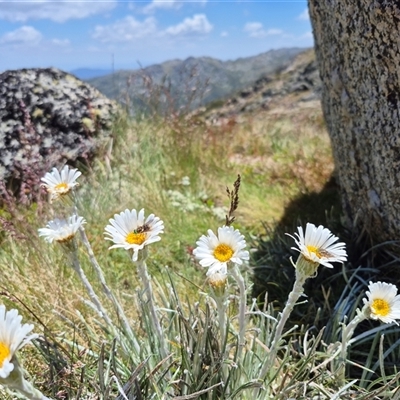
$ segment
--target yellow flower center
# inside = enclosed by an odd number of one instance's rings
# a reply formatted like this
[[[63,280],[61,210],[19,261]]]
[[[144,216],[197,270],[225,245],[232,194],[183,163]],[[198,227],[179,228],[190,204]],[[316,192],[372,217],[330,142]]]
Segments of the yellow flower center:
[[[308,245],[306,247],[309,252],[315,254],[319,259],[324,258],[328,258],[333,256],[327,251],[322,248],[318,248],[314,246]],[[314,260],[309,260],[312,261]]]
[[[373,312],[379,317],[383,317],[388,315],[390,311],[390,307],[389,303],[385,300],[381,299],[374,299],[371,306]]]
[[[314,246],[308,245],[306,247],[309,252],[312,253],[316,254],[318,257],[318,248]]]
[[[3,366],[4,361],[10,356],[10,351],[9,347],[5,344],[1,342],[0,343],[0,368],[4,367]]]
[[[234,253],[231,247],[225,244],[219,244],[214,250],[214,256],[218,261],[223,262],[229,261]]]
[[[146,239],[146,233],[140,233],[130,232],[126,237],[126,239],[125,239],[127,243],[132,244],[141,245]]]
[[[61,193],[65,193],[69,191],[68,184],[64,182],[62,182],[60,183],[55,186],[55,190]]]

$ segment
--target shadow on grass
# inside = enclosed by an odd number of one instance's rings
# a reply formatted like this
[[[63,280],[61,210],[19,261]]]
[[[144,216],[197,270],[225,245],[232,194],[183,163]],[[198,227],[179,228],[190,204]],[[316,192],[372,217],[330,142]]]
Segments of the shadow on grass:
[[[283,216],[279,222],[273,226],[265,225],[265,234],[258,238],[254,246],[257,250],[253,255],[254,271],[252,296],[259,299],[262,304],[267,293],[268,302],[273,302],[279,311],[283,309],[294,282],[295,270],[290,260],[296,261],[299,253],[291,248],[295,246],[295,241],[285,233],[293,234],[297,232],[297,226],[305,226],[307,222],[326,227],[335,235],[339,237],[339,242],[345,242],[348,260],[343,266],[336,262],[332,268],[319,267],[317,276],[306,281],[304,292],[306,296],[299,299],[308,301],[295,307],[291,317],[290,325],[297,324],[316,325],[320,327],[325,326],[340,302],[349,279],[357,269],[356,280],[365,287],[369,280],[378,277],[383,280],[383,270],[377,267],[391,262],[378,250],[370,251],[372,244],[365,235],[356,235],[344,226],[341,220],[343,216],[341,206],[339,188],[333,175],[320,192],[315,192],[303,194],[291,201],[287,206]],[[388,277],[387,282],[394,281]],[[364,267],[357,270],[360,265]]]
[[[369,281],[382,281],[398,285],[400,278],[400,260],[392,250],[395,245],[399,249],[399,244],[394,242],[377,244],[365,233],[356,233],[346,228],[341,220],[343,216],[340,201],[339,188],[333,176],[319,193],[308,193],[295,198],[287,207],[281,220],[274,226],[265,225],[265,234],[257,240],[253,247],[257,249],[253,256],[254,273],[253,280],[253,296],[263,303],[265,299],[280,311],[284,308],[289,293],[292,289],[295,276],[295,270],[289,259],[297,260],[298,252],[290,248],[295,246],[294,240],[285,233],[293,234],[299,225],[305,227],[307,222],[326,227],[346,245],[348,260],[343,266],[336,262],[333,268],[319,267],[317,276],[306,281],[304,288],[305,296],[301,298],[290,316],[285,329],[297,325],[325,329],[323,338],[326,343],[331,343],[337,340],[341,322],[354,315],[356,308],[361,306]],[[352,345],[350,359],[373,370],[368,377],[373,378],[380,376],[377,360],[379,356],[378,345],[381,331],[358,344]],[[400,331],[396,329],[385,329],[385,349],[390,348],[385,359],[385,370],[387,374],[395,373],[399,355],[393,350],[400,341]],[[381,325],[380,321],[365,320],[358,326],[354,336]],[[350,368],[350,376],[360,378],[362,370],[355,365]]]

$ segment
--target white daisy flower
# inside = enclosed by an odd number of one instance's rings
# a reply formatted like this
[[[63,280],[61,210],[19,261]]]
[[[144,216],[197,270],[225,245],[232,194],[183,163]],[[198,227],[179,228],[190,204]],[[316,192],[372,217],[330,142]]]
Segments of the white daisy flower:
[[[83,217],[79,217],[74,215],[65,220],[66,219],[55,219],[47,223],[46,228],[38,229],[39,236],[43,236],[45,240],[51,243],[54,241],[61,243],[66,243],[72,240],[76,233],[82,225],[86,223]]]
[[[13,358],[15,353],[21,348],[38,336],[35,334],[28,336],[26,335],[33,329],[33,325],[29,324],[21,324],[22,316],[18,315],[18,311],[14,309],[7,312],[4,305],[0,305],[0,378],[6,379],[14,369]]]
[[[368,317],[375,320],[380,320],[385,323],[389,323],[393,322],[398,323],[395,319],[400,319],[400,295],[397,295],[397,287],[392,284],[381,282],[376,282],[374,283],[370,282],[368,286],[369,291],[366,292],[368,299],[363,299]]]
[[[294,239],[298,248],[292,247],[292,249],[299,251],[306,260],[310,262],[323,265],[332,269],[332,262],[343,262],[347,260],[347,254],[345,248],[345,243],[340,242],[336,243],[339,239],[330,232],[329,229],[325,228],[321,225],[317,227],[313,224],[307,222],[305,236],[302,227],[298,227],[298,233],[293,234],[297,237],[287,234]]]
[[[230,226],[218,227],[218,237],[210,230],[208,230],[208,236],[202,235],[196,243],[198,247],[193,252],[194,256],[198,259],[201,266],[210,268],[209,269],[206,276],[209,276],[218,272],[222,274],[227,274],[227,263],[230,262],[237,264],[242,264],[244,260],[249,260],[249,252],[245,250],[246,242],[243,235],[237,230]]]
[[[41,180],[48,193],[50,193],[50,201],[56,200],[56,199],[69,193],[73,188],[80,184],[76,180],[82,173],[76,169],[69,169],[69,165],[65,165],[61,171],[61,173],[55,168],[52,169],[52,172],[46,174]]]
[[[115,244],[108,248],[110,249],[117,248],[123,248],[127,250],[133,249],[132,261],[137,261],[139,249],[140,251],[147,245],[161,240],[159,234],[163,233],[164,227],[163,221],[152,213],[145,220],[143,208],[137,213],[136,209],[129,210],[127,209],[119,214],[115,214],[113,218],[109,220],[110,224],[105,227],[105,235],[109,235],[104,239],[113,241]]]

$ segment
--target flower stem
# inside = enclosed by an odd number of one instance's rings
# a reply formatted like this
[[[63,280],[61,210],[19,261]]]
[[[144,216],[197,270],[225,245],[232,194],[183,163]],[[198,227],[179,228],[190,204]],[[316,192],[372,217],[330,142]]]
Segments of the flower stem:
[[[92,302],[95,306],[100,316],[104,319],[108,326],[113,332],[116,336],[119,342],[120,338],[113,324],[106,311],[102,305],[98,297],[89,281],[86,276],[80,264],[77,253],[77,249],[74,250],[72,250],[70,254],[72,267],[79,277],[86,289]]]
[[[296,278],[294,283],[293,288],[288,297],[288,300],[281,314],[281,316],[275,331],[274,339],[271,345],[270,351],[266,362],[263,367],[259,377],[261,380],[265,380],[266,375],[270,370],[276,358],[278,349],[279,343],[282,337],[283,328],[295,305],[297,301],[304,291],[304,284],[308,276],[298,272],[296,269]]]
[[[125,330],[125,334],[129,337],[137,355],[141,354],[140,353],[140,346],[133,332],[125,314],[122,307],[119,303],[106,283],[102,270],[96,258],[90,243],[85,232],[84,228],[80,225],[79,230],[81,239],[85,246],[89,255],[89,259],[95,271],[102,286],[104,293],[113,304],[119,318],[121,319],[123,328]],[[78,216],[77,199],[75,191],[72,192],[74,205],[73,209],[76,216]],[[108,324],[112,321],[107,317],[109,321]],[[130,352],[130,349],[126,349],[127,352]],[[114,325],[111,325],[114,330],[115,331]],[[120,342],[122,346],[122,342],[120,341]]]
[[[347,358],[347,351],[350,344],[350,341],[358,324],[366,318],[363,313],[359,312],[352,320],[347,326],[343,324],[342,332],[341,345],[341,349],[340,353],[339,364],[335,372],[335,373],[341,384],[345,384],[345,373],[346,367],[345,369]]]
[[[246,292],[245,283],[243,278],[239,270],[237,265],[235,264],[232,270],[232,275],[238,285],[239,289],[239,326],[238,345],[238,349],[236,359],[237,363],[241,361],[241,357],[243,349],[245,345],[246,316]]]
[[[98,263],[93,251],[90,243],[82,226],[79,229],[82,242],[83,242],[87,250],[91,264],[92,264],[100,282],[106,295],[115,307],[118,317],[121,319],[123,327],[127,336],[129,337],[134,347],[137,354],[140,354],[140,346],[133,332],[125,314],[122,307],[117,300],[111,291],[106,283],[101,267]]]
[[[226,334],[226,324],[227,320],[226,313],[227,309],[226,300],[226,296],[224,295],[223,297],[217,296],[213,297],[217,305],[218,320],[220,333],[220,338],[221,340],[220,345],[221,351],[225,348]]]
[[[226,338],[227,340],[227,297],[225,293],[221,296],[215,295],[213,297],[216,303],[217,307],[218,319],[220,334],[220,351],[222,355],[222,370],[223,382],[226,383],[228,378],[229,372],[228,367],[225,361],[230,356],[227,353]],[[227,387],[225,393],[227,395],[231,394],[230,393],[229,387]]]
[[[166,348],[163,334],[161,326],[157,315],[152,288],[150,277],[147,270],[147,265],[145,261],[145,255],[140,258],[140,254],[137,262],[138,272],[144,286],[144,292],[146,295],[150,313],[151,321],[153,328],[157,334],[160,346],[160,351],[162,358],[167,357],[167,352]]]

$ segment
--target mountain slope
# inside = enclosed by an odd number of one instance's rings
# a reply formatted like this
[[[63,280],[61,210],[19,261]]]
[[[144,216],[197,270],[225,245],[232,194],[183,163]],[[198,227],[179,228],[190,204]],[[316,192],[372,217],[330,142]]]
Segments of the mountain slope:
[[[190,58],[183,60],[173,60],[134,71],[118,71],[113,74],[87,80],[90,84],[108,97],[115,99],[127,105],[133,112],[146,110],[174,112],[179,111],[188,111],[215,100],[227,98],[237,91],[251,84],[263,75],[278,73],[288,66],[295,56],[305,50],[298,48],[289,48],[269,51],[253,57],[242,58],[232,61],[222,61],[208,57]]]
[[[209,123],[218,125],[227,121],[239,121],[248,114],[258,114],[262,111],[267,111],[271,113],[292,113],[294,109],[303,109],[312,107],[320,108],[320,101],[321,83],[313,49],[308,49],[297,55],[286,67],[278,73],[270,74],[265,74],[246,87],[233,94],[226,100],[210,103],[198,111]]]

